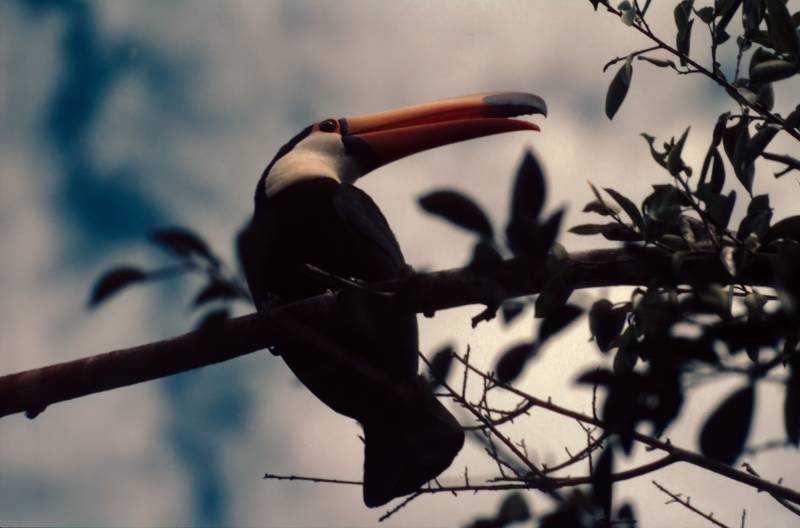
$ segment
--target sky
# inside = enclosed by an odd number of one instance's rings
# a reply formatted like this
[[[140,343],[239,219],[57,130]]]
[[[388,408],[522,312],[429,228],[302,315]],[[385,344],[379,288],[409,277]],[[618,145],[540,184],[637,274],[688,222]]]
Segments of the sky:
[[[282,144],[310,122],[484,91],[528,91],[544,97],[551,111],[539,134],[513,133],[434,150],[388,165],[359,183],[383,209],[411,265],[424,271],[461,266],[469,259],[472,237],[420,211],[416,198],[435,189],[456,188],[480,201],[498,226],[504,221],[514,171],[527,148],[535,152],[548,174],[548,209],[567,206],[566,226],[590,221],[580,210],[593,197],[586,182],[622,190],[638,201],[667,175],[653,164],[640,131],[665,140],[691,126],[685,159],[699,167],[717,115],[730,108],[723,93],[699,76],[680,76],[636,63],[630,95],[613,122],[603,115],[605,89],[614,71],[601,72],[607,60],[648,44],[618,20],[580,0],[425,1],[119,2],[42,1],[0,3],[0,154],[3,166],[0,199],[0,246],[5,256],[0,276],[3,374],[169,337],[190,330],[200,316],[187,308],[199,281],[174,282],[161,287],[129,290],[92,313],[84,307],[93,280],[108,267],[125,261],[150,267],[164,258],[145,243],[150,229],[184,224],[203,234],[217,252],[232,262],[234,236],[252,211],[252,194],[261,171]],[[357,424],[328,410],[299,385],[279,359],[264,351],[217,366],[53,406],[34,420],[11,415],[0,422],[0,524],[20,525],[205,526],[373,526],[383,511],[364,508],[359,488],[262,481],[263,472],[359,479],[362,457]],[[761,493],[692,468],[670,467],[654,477],[732,524],[747,507],[749,526],[786,526],[793,519]],[[588,411],[592,396],[574,385],[575,374],[597,358],[584,320],[554,342],[528,370],[519,386],[577,410]],[[468,322],[480,309],[472,306],[420,319],[421,348],[428,353],[451,341],[462,351],[469,344],[480,366],[490,366],[496,353],[531,333],[531,313],[509,328],[490,322],[473,331]],[[420,497],[385,525],[462,525],[497,508],[501,495]],[[580,449],[584,439],[576,424],[538,412],[513,430],[531,446],[536,461],[558,460],[565,447]],[[701,525],[689,512],[669,505],[645,477],[619,486],[617,500],[632,499],[645,526]],[[740,380],[734,378],[692,395],[692,408],[666,435],[684,447],[696,448],[696,426]],[[758,394],[759,412],[751,442],[778,438],[783,434],[779,391],[766,388]],[[795,179],[772,180],[770,166],[761,166],[754,192],[771,192],[776,219],[789,215],[798,189]],[[797,452],[776,452],[749,459],[762,474],[800,488],[798,477],[784,473]],[[492,475],[477,446],[470,443],[440,480],[457,484],[467,464],[471,475]],[[671,2],[652,2],[652,25],[672,36]],[[575,299],[584,306],[603,295],[624,300],[626,290],[579,292]],[[560,241],[571,250],[587,249],[603,242],[564,234]],[[795,81],[777,87],[777,99],[800,90]],[[543,495],[529,495],[538,512],[550,507]],[[706,36],[695,34],[698,51]]]

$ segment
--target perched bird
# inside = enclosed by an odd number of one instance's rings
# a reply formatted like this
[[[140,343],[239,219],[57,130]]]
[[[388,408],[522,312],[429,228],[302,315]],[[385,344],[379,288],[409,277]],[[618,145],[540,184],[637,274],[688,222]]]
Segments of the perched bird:
[[[409,271],[396,239],[381,211],[368,195],[353,185],[360,177],[381,166],[417,152],[465,140],[509,131],[540,130],[531,122],[511,118],[523,114],[546,114],[546,105],[540,97],[525,93],[488,93],[443,100],[410,107],[349,118],[325,119],[304,129],[279,150],[261,176],[256,189],[254,217],[239,235],[238,250],[252,295],[259,310],[275,303],[292,301],[324,293],[331,286],[308,272],[308,264],[337,277],[372,283],[400,277]],[[416,316],[367,293],[346,304],[336,321],[296,321],[275,349],[303,384],[333,410],[358,421],[363,427],[365,448],[363,490],[364,503],[371,508],[413,492],[447,468],[463,445],[464,433],[457,421],[421,382],[418,376],[418,341]]]

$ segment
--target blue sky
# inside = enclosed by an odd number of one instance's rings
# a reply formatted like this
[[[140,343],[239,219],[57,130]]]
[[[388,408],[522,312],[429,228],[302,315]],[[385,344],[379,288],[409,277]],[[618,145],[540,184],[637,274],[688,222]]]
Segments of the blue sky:
[[[549,172],[549,207],[567,204],[570,224],[584,221],[579,209],[592,198],[586,180],[640,197],[660,178],[638,133],[644,131],[665,139],[692,125],[687,157],[699,165],[716,115],[727,109],[726,100],[703,79],[637,66],[629,99],[612,123],[602,113],[605,88],[612,75],[600,71],[607,59],[647,45],[612,17],[592,11],[588,2],[543,0],[406,2],[354,2],[3,2],[0,39],[3,190],[0,200],[0,239],[4,253],[1,307],[3,374],[166,337],[191,329],[196,316],[186,309],[194,284],[127,292],[94,314],[82,309],[93,279],[111,264],[127,261],[149,264],[160,258],[143,243],[148,229],[182,223],[202,232],[220,253],[231,259],[233,236],[251,211],[253,190],[261,171],[280,145],[309,122],[326,117],[352,115],[444,97],[493,90],[531,91],[547,99],[551,111],[539,135],[512,134],[431,151],[396,163],[371,175],[361,184],[383,208],[411,264],[436,270],[463,264],[470,250],[470,237],[420,212],[415,198],[435,188],[455,187],[479,198],[496,221],[502,222],[513,172],[526,147],[534,148]],[[296,383],[278,358],[262,353],[211,368],[54,406],[32,422],[18,415],[0,421],[0,524],[372,526],[381,512],[364,509],[358,489],[262,482],[264,471],[358,479],[361,461],[357,426],[327,410]],[[594,357],[584,325],[578,325],[532,368],[524,383],[536,394],[585,410],[590,399],[571,384],[575,372]],[[431,350],[452,338],[462,347],[469,343],[488,366],[494,353],[529,332],[529,319],[504,334],[496,324],[469,330],[475,307],[445,312],[420,322],[423,350]],[[786,521],[765,496],[692,470],[670,468],[662,477],[710,508],[737,517],[726,504],[733,499],[766,524]],[[389,525],[462,523],[494,508],[500,496],[478,495],[467,498],[422,498]],[[546,462],[583,440],[576,425],[538,415],[517,430]],[[665,513],[683,519],[684,512],[663,506],[659,494],[642,481],[621,487],[656,526]],[[773,191],[777,219],[788,214],[797,182],[771,180],[766,169],[756,184],[756,192]],[[669,435],[692,447],[694,422],[711,409],[722,393],[711,391]],[[773,439],[782,431],[776,394],[764,393],[759,435]],[[467,462],[476,476],[482,469],[476,447],[468,447],[445,478],[456,482]],[[777,455],[755,459],[762,473],[779,477],[787,458]],[[654,2],[654,26],[672,32],[670,2]],[[587,241],[567,236],[562,240],[572,249],[587,248]],[[588,304],[597,293],[586,292],[578,298]],[[547,501],[534,494],[539,510]]]

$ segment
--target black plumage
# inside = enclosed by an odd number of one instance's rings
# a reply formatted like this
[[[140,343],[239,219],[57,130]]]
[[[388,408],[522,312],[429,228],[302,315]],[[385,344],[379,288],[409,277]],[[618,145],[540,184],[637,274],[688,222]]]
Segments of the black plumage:
[[[380,506],[393,498],[411,493],[445,469],[460,449],[465,438],[458,423],[418,380],[418,349],[416,317],[373,295],[354,292],[341,303],[344,314],[332,321],[294,321],[308,329],[302,336],[286,336],[276,350],[310,391],[337,412],[358,420],[365,429],[364,501],[369,506]],[[261,307],[270,295],[287,302],[320,294],[330,287],[307,271],[306,263],[338,276],[376,282],[400,277],[409,271],[397,242],[382,213],[368,195],[356,187],[327,178],[305,179],[268,198],[262,193],[258,198],[253,219],[239,237],[240,255],[255,302]]]

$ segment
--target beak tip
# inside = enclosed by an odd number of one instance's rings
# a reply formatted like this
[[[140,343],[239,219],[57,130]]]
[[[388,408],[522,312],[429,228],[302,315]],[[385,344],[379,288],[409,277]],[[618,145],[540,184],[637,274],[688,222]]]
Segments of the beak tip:
[[[546,103],[542,98],[536,95],[524,92],[500,92],[487,95],[482,99],[485,105],[492,107],[501,107],[515,115],[530,114],[540,114],[546,117],[548,111]]]

